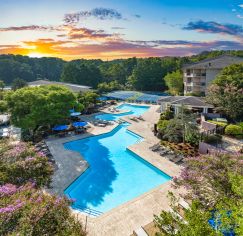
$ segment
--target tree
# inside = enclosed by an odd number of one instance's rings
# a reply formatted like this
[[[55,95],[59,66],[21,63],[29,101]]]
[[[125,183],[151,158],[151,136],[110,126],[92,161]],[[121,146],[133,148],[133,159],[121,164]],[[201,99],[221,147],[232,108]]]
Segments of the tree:
[[[47,157],[41,152],[36,152],[35,148],[31,145],[27,143],[23,142],[16,143],[12,143],[8,141],[1,141],[0,144],[0,185],[9,183],[14,184],[19,186],[20,185],[28,183],[30,181],[35,182],[36,186],[48,186],[51,180],[51,176],[53,173],[53,168],[49,162]]]
[[[79,103],[83,105],[83,109],[86,110],[89,108],[91,108],[96,104],[98,100],[97,100],[99,96],[97,93],[90,91],[84,93],[80,92],[77,97]]]
[[[18,79],[13,80],[12,85],[12,89],[15,90],[22,88],[27,86],[27,82],[25,80],[17,78]]]
[[[3,80],[0,80],[0,89],[3,90],[5,86],[5,84]]]
[[[242,119],[243,113],[242,105],[243,103],[243,63],[239,64],[232,65],[225,67],[222,71],[213,82],[211,86],[209,87],[207,96],[206,97],[207,101],[215,106],[217,111],[222,113],[231,119],[236,121]]]
[[[128,79],[128,82],[131,84],[132,88],[137,90],[144,91],[162,91],[166,88],[165,87],[164,81],[161,80],[161,76],[162,77],[164,72],[163,71],[161,66],[161,62],[159,58],[149,58],[145,60],[139,60],[137,65],[134,69],[131,75]]]
[[[61,123],[69,117],[69,111],[75,104],[76,99],[73,93],[64,87],[60,86],[48,85],[50,86],[30,87],[25,87],[17,90],[6,98],[8,103],[9,110],[11,114],[11,122],[18,127],[29,130],[33,135],[39,126],[50,126]]]
[[[199,140],[199,130],[195,120],[195,115],[193,114],[188,110],[181,106],[181,110],[173,119],[169,120],[169,122],[165,130],[164,131],[164,135],[163,137],[171,142],[175,142],[178,143],[184,141],[182,142],[187,142],[194,145],[197,145]]]
[[[71,61],[64,66],[64,69],[61,76],[61,81],[66,82],[84,85],[91,86],[95,88],[96,88],[98,84],[101,80],[101,75],[98,67],[97,67],[92,64],[90,64],[78,61]]]
[[[182,73],[178,70],[167,74],[164,78],[166,84],[169,89],[169,92],[173,95],[179,95],[183,93],[183,77]]]
[[[186,188],[186,192],[183,197],[193,202],[192,203],[189,209],[184,211],[183,220],[174,212],[178,212],[178,201],[173,194],[170,193],[172,212],[162,211],[161,215],[155,217],[155,223],[163,233],[166,228],[166,232],[165,235],[174,235],[178,236],[191,235],[222,235],[223,232],[230,232],[234,231],[237,235],[242,235],[243,231],[243,190],[242,186],[243,182],[243,155],[232,155],[220,152],[209,155],[187,158],[185,165],[179,177],[175,177],[173,181],[175,188]],[[208,222],[211,218],[214,220],[216,226],[213,227],[209,226]]]
[[[175,179],[175,183],[177,187],[181,186],[185,186],[189,190],[190,190],[187,197],[201,201],[205,208],[211,207],[216,205],[220,200],[227,198],[231,198],[237,201],[241,197],[233,190],[232,180],[230,177],[233,173],[242,176],[243,165],[242,161],[243,157],[242,155],[232,155],[221,153],[214,153],[216,154],[189,158],[188,158],[186,162],[186,166],[183,170],[180,177]]]
[[[71,202],[65,198],[59,197],[44,193],[39,189],[36,188],[33,183],[28,183],[19,187],[11,184],[0,186],[0,227],[0,235],[31,235],[40,236],[44,235],[79,236],[85,236],[86,234],[77,218],[71,213],[69,206]]]
[[[98,84],[98,88],[97,86],[99,93],[101,93],[108,92],[116,90],[119,90],[123,88],[123,86],[122,85],[117,82],[119,81],[114,80],[116,81],[112,81],[108,83],[106,82],[105,82]]]
[[[156,235],[161,236],[165,235],[170,236],[189,236],[193,235],[202,236],[219,236],[223,235],[219,232],[217,232],[209,225],[208,221],[211,217],[210,212],[206,212],[199,208],[199,202],[193,202],[190,209],[185,209],[184,215],[183,219],[179,217],[176,213],[178,209],[178,205],[174,201],[171,205],[173,212],[162,211],[159,216],[155,216],[154,221],[155,224],[160,231],[161,232]]]

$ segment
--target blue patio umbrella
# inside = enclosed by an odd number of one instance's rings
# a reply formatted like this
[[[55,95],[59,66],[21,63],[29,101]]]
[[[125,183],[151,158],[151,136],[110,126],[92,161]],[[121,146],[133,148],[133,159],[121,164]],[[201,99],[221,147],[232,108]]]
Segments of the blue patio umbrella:
[[[72,126],[73,125],[75,127],[83,127],[87,125],[87,122],[83,122],[85,121],[81,122],[73,122]]]
[[[73,117],[81,115],[81,113],[79,112],[73,112],[69,115]]]
[[[51,129],[54,131],[62,131],[68,129],[68,125],[57,125],[53,128]]]

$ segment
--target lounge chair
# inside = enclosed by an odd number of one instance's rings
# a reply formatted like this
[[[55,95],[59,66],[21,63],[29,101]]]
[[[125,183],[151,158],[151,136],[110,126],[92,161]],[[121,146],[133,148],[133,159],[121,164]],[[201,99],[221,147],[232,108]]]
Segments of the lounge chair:
[[[144,119],[141,115],[136,118],[138,119],[144,121]]]
[[[98,123],[97,126],[100,127],[106,127],[106,124]]]
[[[155,147],[150,150],[154,152],[155,152],[159,150],[161,147],[162,146],[159,145],[155,146]]]
[[[130,117],[129,119],[133,121],[138,122],[138,120],[134,117]]]
[[[172,160],[170,160],[176,164],[183,160],[183,157],[179,156],[174,158]]]
[[[151,150],[155,148],[160,146],[160,143],[158,143],[154,145],[148,148]]]
[[[160,156],[162,156],[168,153],[168,150],[164,150],[166,149],[162,150],[160,153],[159,152]]]

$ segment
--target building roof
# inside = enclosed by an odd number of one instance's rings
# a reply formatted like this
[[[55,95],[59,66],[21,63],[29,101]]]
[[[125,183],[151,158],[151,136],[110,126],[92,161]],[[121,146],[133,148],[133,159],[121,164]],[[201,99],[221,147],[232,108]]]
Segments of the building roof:
[[[234,56],[227,55],[223,55],[217,57],[203,60],[199,62],[186,65],[183,66],[183,69],[211,69],[209,68],[216,69],[222,69],[227,66],[233,64],[239,63],[243,63],[243,58]]]
[[[83,92],[91,90],[91,87],[87,86],[80,85],[68,83],[59,82],[46,80],[37,80],[35,81],[29,82],[28,84],[29,86],[33,86],[50,85],[61,85],[66,87],[74,92],[78,92],[82,91]]]
[[[193,107],[204,107],[213,108],[213,106],[205,102],[206,101],[202,98],[193,96],[168,96],[163,98],[162,98],[158,101],[161,103],[168,103],[176,105],[176,104],[181,105],[187,105]]]

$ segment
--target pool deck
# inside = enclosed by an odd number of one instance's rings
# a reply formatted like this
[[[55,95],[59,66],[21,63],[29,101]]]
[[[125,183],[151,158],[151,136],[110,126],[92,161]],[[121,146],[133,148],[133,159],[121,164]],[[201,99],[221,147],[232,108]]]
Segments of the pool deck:
[[[168,191],[173,191],[176,195],[179,190],[174,190],[171,186],[171,180],[148,192],[107,212],[97,217],[93,217],[85,215],[77,211],[73,211],[84,225],[87,219],[87,227],[88,235],[93,236],[105,236],[109,235],[116,236],[126,236],[131,235],[134,230],[151,222],[153,219],[154,214],[159,214],[163,208],[163,210],[169,210],[169,201],[167,198]],[[72,136],[64,138],[51,138],[46,141],[55,159],[58,166],[57,171],[53,174],[52,185],[53,189],[49,190],[50,191],[62,195],[64,190],[79,176],[88,168],[88,164],[79,153],[66,150],[63,145],[63,143],[112,131],[118,124],[116,124],[103,127],[91,127],[86,134]],[[156,105],[152,105],[149,110],[143,114],[144,121],[140,121],[136,122],[129,119],[129,116],[120,118],[132,124],[127,128],[145,139],[141,142],[128,147],[128,148],[150,163],[170,176],[178,176],[180,172],[181,167],[160,156],[156,153],[151,151],[149,147],[159,142],[158,138],[154,136],[152,132],[153,124],[158,122],[159,115],[156,111],[160,107]],[[91,120],[93,116],[86,116],[81,118],[83,118],[87,121]]]

